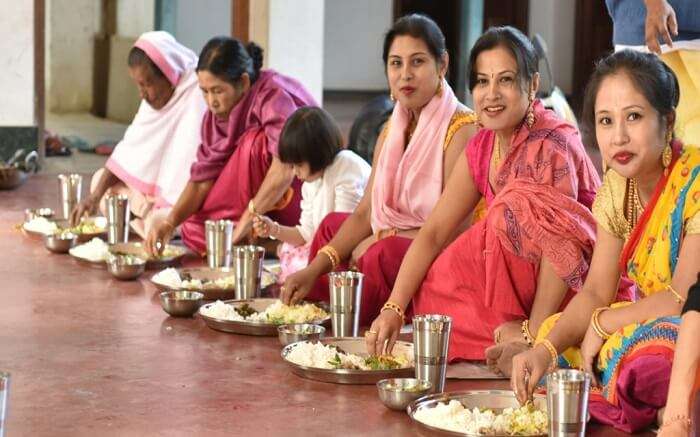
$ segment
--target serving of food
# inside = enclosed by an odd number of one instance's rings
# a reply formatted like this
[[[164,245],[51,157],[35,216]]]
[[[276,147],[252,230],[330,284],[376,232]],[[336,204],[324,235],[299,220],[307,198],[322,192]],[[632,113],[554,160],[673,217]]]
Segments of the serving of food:
[[[99,238],[94,238],[86,243],[74,247],[69,250],[69,254],[78,260],[94,264],[104,264],[109,254],[109,246],[106,242]]]
[[[132,264],[137,263],[141,260],[146,260],[146,269],[152,269],[178,262],[181,257],[185,255],[187,251],[184,247],[168,245],[161,256],[156,258],[149,257],[139,242],[110,245],[100,238],[94,238],[86,243],[77,246],[70,249],[69,254],[78,260],[84,262],[101,267],[106,267],[106,263],[110,256],[116,256],[128,263],[132,259]]]
[[[323,308],[314,304],[306,303],[290,306],[283,304],[279,299],[265,298],[257,299],[218,301],[204,305],[199,310],[200,315],[210,328],[226,332],[253,335],[278,336],[277,326],[285,324],[302,323],[314,323],[319,324],[328,323],[330,319],[329,313]]]
[[[445,435],[474,436],[542,436],[548,433],[548,418],[545,405],[547,401],[541,396],[537,397],[534,402],[520,407],[512,392],[494,390],[492,391],[475,391],[444,393],[420,398],[408,407],[408,413],[415,422],[432,431],[439,431]]]
[[[351,384],[374,384],[382,379],[414,376],[414,365],[413,344],[399,341],[394,345],[393,356],[367,356],[365,343],[363,338],[347,338],[331,337],[315,342],[304,341],[291,344],[285,347],[282,352],[282,357],[290,366],[293,373],[306,378],[327,382]]]
[[[71,226],[67,220],[55,220],[40,216],[36,216],[30,220],[23,223],[22,228],[27,234],[44,237],[44,235],[69,233],[78,235],[81,242],[88,241],[96,236],[105,234],[107,230],[107,221],[105,217],[84,217],[79,224],[75,226]]]

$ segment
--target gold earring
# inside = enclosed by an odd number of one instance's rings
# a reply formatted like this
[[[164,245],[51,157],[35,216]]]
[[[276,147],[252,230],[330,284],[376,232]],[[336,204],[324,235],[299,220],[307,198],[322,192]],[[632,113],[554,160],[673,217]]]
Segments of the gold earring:
[[[535,123],[536,119],[534,113],[534,98],[533,93],[530,93],[528,100],[529,100],[529,104],[528,109],[526,115],[526,122],[528,126],[528,128],[532,128]]]
[[[664,168],[668,168],[671,164],[672,158],[673,153],[671,145],[673,138],[672,130],[668,129],[666,136],[666,143],[662,153],[662,164]]]
[[[440,75],[438,85],[436,90],[436,94],[441,97],[442,95],[442,80],[444,79]]]
[[[391,91],[390,94],[390,99],[392,102],[396,102],[396,99],[393,93],[393,91]]]

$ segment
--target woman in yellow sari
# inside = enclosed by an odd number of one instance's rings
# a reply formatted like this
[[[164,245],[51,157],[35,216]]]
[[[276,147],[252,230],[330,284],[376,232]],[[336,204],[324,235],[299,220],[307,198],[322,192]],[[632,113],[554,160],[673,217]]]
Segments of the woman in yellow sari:
[[[511,382],[518,398],[524,402],[546,372],[559,365],[584,368],[596,377],[596,388],[592,391],[589,410],[593,418],[627,432],[633,432],[651,424],[665,405],[681,308],[700,268],[700,149],[684,146],[673,138],[675,111],[679,98],[678,83],[674,73],[654,55],[625,50],[612,54],[599,62],[587,89],[584,107],[584,133],[600,148],[607,170],[592,210],[598,224],[597,239],[588,276],[582,290],[570,303],[560,317],[555,316],[542,325],[533,348],[514,357]],[[637,302],[612,304],[621,276],[631,279],[637,286]]]

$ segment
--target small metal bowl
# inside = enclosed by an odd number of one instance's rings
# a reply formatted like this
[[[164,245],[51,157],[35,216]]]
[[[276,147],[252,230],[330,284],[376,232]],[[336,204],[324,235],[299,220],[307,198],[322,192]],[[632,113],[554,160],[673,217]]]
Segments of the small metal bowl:
[[[54,253],[58,253],[62,254],[66,253],[78,243],[78,235],[71,233],[62,233],[49,234],[45,235],[45,247],[50,251]]]
[[[126,256],[122,255],[110,255],[106,261],[109,272],[116,278],[120,280],[132,280],[138,278],[145,271],[146,263],[145,259],[140,258],[129,255]]]
[[[385,379],[377,382],[378,393],[380,399],[385,406],[390,409],[400,411],[405,411],[409,404],[428,393],[433,385],[428,381],[424,381],[413,378],[393,378],[391,379]]]
[[[303,323],[304,324],[292,324],[282,325],[278,327],[278,336],[280,343],[284,346],[301,341],[306,341],[317,340],[323,337],[325,333],[325,328],[319,325]]]
[[[25,209],[24,213],[25,217],[25,222],[28,222],[36,218],[41,217],[48,219],[54,217],[55,213],[51,208],[40,208],[36,209]]]
[[[196,291],[168,291],[160,293],[161,304],[164,311],[174,317],[190,317],[197,312],[204,298],[204,294]]]

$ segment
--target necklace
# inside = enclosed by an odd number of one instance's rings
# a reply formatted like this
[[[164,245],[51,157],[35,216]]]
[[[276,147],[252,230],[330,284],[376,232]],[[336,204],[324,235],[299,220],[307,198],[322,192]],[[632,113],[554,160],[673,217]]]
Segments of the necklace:
[[[628,179],[626,206],[626,213],[628,225],[628,231],[630,234],[636,225],[640,216],[644,209],[640,201],[636,179]]]
[[[496,134],[494,142],[494,160],[495,166],[497,169],[501,159],[500,146],[500,142],[498,137]]]

